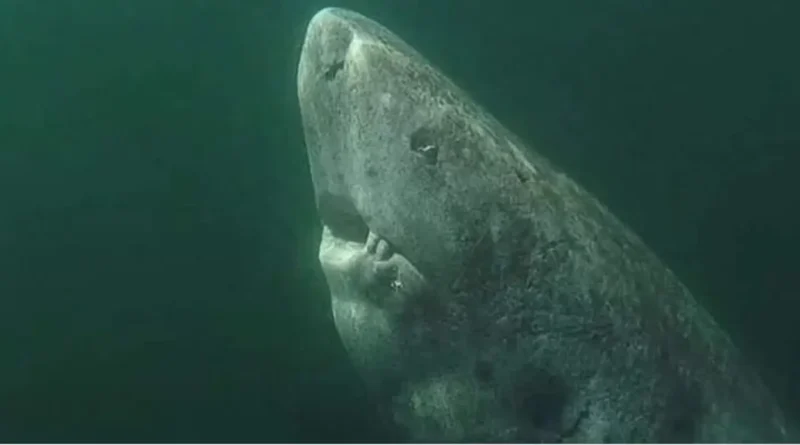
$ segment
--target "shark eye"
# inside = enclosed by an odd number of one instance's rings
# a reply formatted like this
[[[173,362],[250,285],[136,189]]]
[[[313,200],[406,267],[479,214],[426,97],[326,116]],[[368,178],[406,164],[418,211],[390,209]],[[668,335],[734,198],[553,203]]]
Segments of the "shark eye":
[[[436,139],[434,130],[428,127],[421,127],[413,132],[410,137],[410,149],[415,153],[424,158],[427,163],[431,165],[436,164],[438,159],[439,147]]]

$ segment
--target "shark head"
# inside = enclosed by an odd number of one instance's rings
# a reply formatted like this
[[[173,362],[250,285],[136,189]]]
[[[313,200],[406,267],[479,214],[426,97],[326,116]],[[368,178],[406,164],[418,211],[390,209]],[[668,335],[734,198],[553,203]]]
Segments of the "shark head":
[[[400,326],[409,310],[442,301],[465,270],[465,263],[474,257],[476,246],[520,206],[519,198],[528,195],[524,184],[535,179],[536,170],[511,141],[496,136],[496,122],[470,101],[467,96],[405,42],[379,24],[359,14],[338,8],[327,8],[316,13],[309,23],[298,67],[298,95],[318,213],[324,228],[319,256],[331,291],[336,324],[343,341],[357,361],[366,368],[378,368],[385,377],[410,360],[402,356],[401,345],[409,345],[413,329]]]
[[[473,169],[462,169],[454,151],[468,148],[455,145],[462,129],[452,115],[454,105],[441,95],[442,80],[416,52],[380,25],[354,12],[329,7],[317,13],[309,24],[298,70],[298,90],[309,160],[319,214],[324,225],[336,237],[364,243],[371,232],[392,245],[395,250],[430,272],[447,270],[459,255],[475,199],[464,200],[464,195],[477,191],[464,180],[476,176]]]

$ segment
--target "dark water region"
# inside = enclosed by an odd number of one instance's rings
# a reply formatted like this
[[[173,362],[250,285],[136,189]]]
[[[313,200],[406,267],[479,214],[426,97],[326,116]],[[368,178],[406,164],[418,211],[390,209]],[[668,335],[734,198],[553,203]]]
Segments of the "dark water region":
[[[640,234],[711,310],[762,371],[786,407],[800,418],[800,338],[796,333],[800,236],[800,175],[800,65],[796,56],[798,1],[627,0],[496,1],[468,0],[306,1],[98,0],[0,0],[0,397],[0,441],[375,441],[384,438],[371,406],[335,335],[316,251],[318,231],[295,94],[295,68],[306,22],[317,9],[333,4],[353,8],[387,25],[428,57],[524,139],[558,163]]]

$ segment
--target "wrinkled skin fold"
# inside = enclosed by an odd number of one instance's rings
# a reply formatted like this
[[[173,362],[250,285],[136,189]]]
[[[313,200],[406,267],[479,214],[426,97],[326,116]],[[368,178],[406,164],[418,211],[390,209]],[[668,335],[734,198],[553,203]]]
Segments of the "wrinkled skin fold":
[[[298,68],[298,95],[317,207],[323,228],[319,258],[328,283],[336,328],[350,357],[398,431],[398,440],[443,442],[786,442],[785,419],[770,393],[727,336],[675,276],[652,252],[599,202],[537,152],[520,141],[407,44],[378,23],[351,11],[326,7],[309,22]]]

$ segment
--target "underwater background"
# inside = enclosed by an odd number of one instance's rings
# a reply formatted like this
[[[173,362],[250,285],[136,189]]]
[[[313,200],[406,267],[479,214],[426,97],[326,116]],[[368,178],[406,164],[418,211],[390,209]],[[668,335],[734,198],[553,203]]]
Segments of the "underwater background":
[[[306,23],[321,6],[348,6],[382,23],[419,50],[511,129],[565,170],[637,232],[680,277],[751,358],[794,420],[800,418],[799,254],[800,250],[800,60],[797,56],[799,2],[742,0],[383,0],[0,0],[0,441],[364,442],[385,440],[372,405],[345,356],[333,326],[325,283],[316,257],[319,234],[296,100],[295,71]]]

